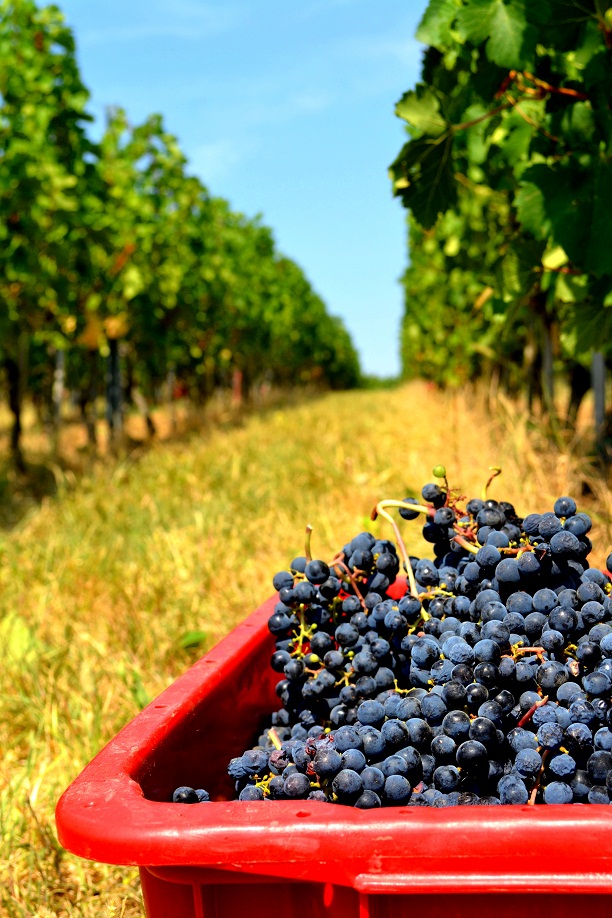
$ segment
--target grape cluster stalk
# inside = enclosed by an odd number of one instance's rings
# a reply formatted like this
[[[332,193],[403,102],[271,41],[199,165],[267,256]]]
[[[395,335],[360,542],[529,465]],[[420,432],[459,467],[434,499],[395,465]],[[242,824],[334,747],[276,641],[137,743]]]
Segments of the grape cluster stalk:
[[[239,800],[315,800],[367,809],[388,806],[611,804],[612,793],[612,552],[606,560],[607,572],[589,566],[591,520],[570,497],[559,497],[550,511],[519,517],[512,503],[487,498],[489,484],[500,471],[495,468],[480,498],[466,499],[449,486],[444,467],[435,466],[436,481],[423,486],[420,499],[382,500],[372,513],[390,520],[395,542],[360,531],[328,562],[310,557],[310,537],[305,553],[272,579],[279,598],[268,624],[276,642],[270,665],[280,676],[276,691],[281,703],[254,747],[231,759],[228,768]],[[423,518],[423,535],[432,546],[433,559],[408,556],[399,527],[390,513],[396,509],[404,520]],[[207,791],[179,787],[172,797],[177,802],[209,802]]]

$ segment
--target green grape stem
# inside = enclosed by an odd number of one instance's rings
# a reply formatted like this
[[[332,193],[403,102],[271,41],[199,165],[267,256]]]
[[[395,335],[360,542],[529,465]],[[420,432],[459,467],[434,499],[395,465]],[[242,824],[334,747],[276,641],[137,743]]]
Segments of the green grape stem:
[[[305,549],[305,556],[307,561],[309,562],[312,560],[311,545],[311,538],[313,530],[313,526],[309,524],[306,526]]]

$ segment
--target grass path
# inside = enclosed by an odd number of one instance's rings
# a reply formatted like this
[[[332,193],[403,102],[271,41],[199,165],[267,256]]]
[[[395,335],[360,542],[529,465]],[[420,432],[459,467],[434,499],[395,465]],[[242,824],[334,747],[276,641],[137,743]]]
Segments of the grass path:
[[[380,498],[418,494],[435,464],[445,463],[451,482],[469,496],[479,496],[490,465],[502,466],[503,474],[491,487],[491,496],[514,501],[519,513],[548,510],[559,494],[572,494],[596,519],[594,563],[602,564],[612,541],[612,497],[581,458],[577,443],[560,452],[548,447],[513,408],[501,405],[493,420],[476,399],[441,394],[417,383],[391,391],[336,394],[248,419],[242,426],[156,447],[138,460],[105,467],[27,516],[14,531],[0,536],[0,650],[4,663],[0,684],[0,819],[3,838],[0,887],[4,913],[13,918],[50,915],[131,918],[143,915],[135,870],[85,863],[59,849],[52,815],[59,794],[112,735],[271,592],[271,575],[303,551],[305,526],[312,523],[314,555],[327,558],[365,526],[393,538],[383,522],[369,523],[369,512]],[[430,554],[415,523],[403,528],[409,551],[422,555]],[[587,483],[591,492],[588,498],[579,497]]]

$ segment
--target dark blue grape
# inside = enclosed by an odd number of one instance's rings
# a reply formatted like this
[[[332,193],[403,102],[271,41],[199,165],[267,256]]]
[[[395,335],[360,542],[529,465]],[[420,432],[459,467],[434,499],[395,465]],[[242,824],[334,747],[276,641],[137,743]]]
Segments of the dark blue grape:
[[[361,736],[363,747],[363,751],[367,758],[371,758],[380,756],[386,748],[386,743],[384,738],[380,732],[372,727],[367,732],[363,732]]]
[[[531,536],[536,535],[539,531],[539,525],[541,517],[540,514],[534,514],[530,514],[524,518],[522,526],[525,533]]]
[[[518,562],[516,558],[503,558],[498,564],[495,569],[495,575],[500,584],[504,584],[506,586],[519,583],[521,579],[520,571],[518,566]]]
[[[436,761],[436,765],[447,764],[454,764],[457,748],[455,741],[445,734],[441,733],[433,738],[431,744],[431,752]]]
[[[533,779],[540,771],[542,763],[542,759],[539,753],[533,749],[522,749],[517,755],[514,763],[514,767],[517,773],[524,779]]]
[[[562,524],[554,512],[547,512],[541,515],[538,526],[538,532],[547,542],[556,533],[562,531]]]
[[[382,804],[381,799],[377,793],[370,789],[365,788],[355,802],[354,807],[361,809],[370,809],[380,807]]]
[[[412,794],[412,789],[407,779],[403,776],[399,774],[391,774],[386,778],[384,788],[384,800],[394,805],[404,805],[409,801]]]
[[[497,787],[500,800],[503,805],[523,805],[528,802],[529,796],[527,789],[521,778],[515,775],[510,774],[501,778]]]
[[[605,696],[609,698],[612,688],[612,681],[609,676],[602,672],[593,672],[585,675],[582,680],[582,685],[586,693],[594,698],[601,698]]]
[[[172,801],[176,803],[184,803],[191,804],[200,802],[196,789],[188,786],[179,786],[174,791],[172,797]]]
[[[241,756],[241,764],[245,775],[253,777],[259,774],[263,775],[268,769],[268,754],[264,750],[255,749],[248,750]]]
[[[505,531],[492,530],[487,537],[486,544],[491,545],[497,548],[508,548],[510,543],[510,539]]]
[[[454,665],[451,660],[440,660],[433,664],[430,671],[431,680],[435,686],[442,686],[453,678]]]
[[[595,749],[604,750],[610,752],[612,751],[612,731],[607,727],[602,727],[595,733],[594,740]]]
[[[443,732],[458,744],[462,742],[468,738],[470,727],[470,717],[463,711],[455,710],[450,712],[443,718],[442,725]]]
[[[244,801],[261,801],[265,799],[264,792],[262,788],[255,785],[248,785],[242,789],[239,794],[239,800]],[[300,775],[297,777],[303,778],[306,776]]]
[[[585,603],[581,608],[580,613],[585,627],[591,627],[602,622],[605,617],[605,610],[603,604],[594,600],[592,600]]]
[[[341,582],[336,576],[330,576],[325,582],[319,585],[319,592],[322,598],[326,600],[330,600],[336,597],[340,593],[341,587]]]
[[[569,560],[572,559],[578,560],[581,556],[582,552],[580,543],[578,539],[573,533],[564,530],[554,534],[550,541],[550,545],[552,554],[555,559]]]
[[[565,521],[564,528],[580,538],[586,535],[590,530],[592,526],[592,522],[589,516],[583,513],[577,513]]]
[[[594,723],[596,719],[593,707],[590,702],[582,700],[574,700],[569,707],[569,712],[572,722],[590,725]]]
[[[423,698],[421,702],[421,707],[422,715],[430,725],[436,724],[441,722],[444,716],[448,713],[448,709],[442,697],[431,692]]]
[[[434,769],[433,776],[435,788],[443,793],[450,793],[458,788],[461,780],[461,775],[457,768],[452,765],[442,765]]]
[[[413,520],[418,518],[421,512],[412,510],[406,508],[400,508],[399,513],[402,518],[406,520]],[[402,503],[407,504],[417,504],[419,503],[417,499],[410,497],[406,497],[408,498],[403,499]]]
[[[359,774],[351,769],[342,769],[334,778],[332,782],[332,788],[340,803],[354,803],[359,797],[364,789],[362,780]]]
[[[496,726],[489,718],[483,717],[477,717],[469,723],[468,739],[477,741],[483,745],[491,753],[495,753],[499,745],[499,739]]]
[[[330,570],[328,566],[324,561],[315,559],[308,562],[306,565],[304,573],[308,580],[313,584],[319,585],[324,583],[330,577]]]
[[[573,516],[577,510],[577,506],[575,500],[570,497],[564,496],[557,499],[554,504],[554,513],[560,518]]]
[[[595,785],[590,788],[588,795],[588,802],[594,804],[602,804],[609,805],[610,801],[606,787]]]
[[[383,723],[381,727],[381,733],[388,745],[392,747],[398,747],[406,743],[409,737],[409,732],[405,722],[398,718],[390,718]]]
[[[592,785],[592,783],[586,771],[582,769],[577,769],[574,776],[570,782],[570,787],[573,793],[573,802],[588,802],[588,794]]]
[[[390,755],[379,764],[380,770],[384,773],[385,778],[391,775],[398,774],[407,777],[409,771],[408,766],[404,758],[399,755]]]
[[[568,681],[569,676],[563,664],[557,661],[546,661],[537,668],[535,677],[543,692],[548,694],[552,693],[556,693],[563,684]]]
[[[516,612],[523,616],[523,620],[529,613],[533,611],[533,605],[531,596],[527,592],[519,590],[510,594],[505,601],[506,608],[508,612]]]
[[[427,756],[421,755],[415,747],[411,746],[407,746],[397,751],[397,755],[403,758],[408,768],[408,778],[412,786],[416,786],[424,777],[424,760],[427,760]]]
[[[531,732],[521,727],[517,727],[510,730],[506,738],[508,744],[515,755],[522,749],[537,749],[538,743],[536,736]]]
[[[607,775],[612,769],[612,755],[609,751],[601,750],[597,750],[588,758],[586,770],[592,782],[597,785],[605,784]]]
[[[343,623],[336,628],[335,633],[335,640],[343,647],[350,647],[357,643],[360,636],[358,631],[354,626],[349,623]]]
[[[572,755],[574,750],[578,753],[587,751],[591,748],[592,740],[592,736],[591,731],[585,722],[573,722],[565,729],[564,740],[564,744]]]
[[[567,804],[572,802],[573,798],[572,788],[566,782],[554,781],[547,785],[544,789],[543,799],[546,804]]]
[[[328,746],[327,747],[319,748],[316,753],[312,764],[315,771],[323,780],[331,778],[337,774],[343,766],[343,761],[340,753],[334,747]]]
[[[456,754],[456,762],[458,767],[470,771],[477,771],[488,770],[489,753],[486,747],[480,741],[469,739],[458,746]]]
[[[341,768],[349,768],[359,773],[366,767],[367,761],[362,751],[357,749],[349,749],[341,754]],[[314,765],[316,771],[316,757],[315,759]]]
[[[406,725],[408,730],[410,744],[418,750],[423,749],[430,743],[432,736],[432,732],[431,728],[427,722],[421,718],[411,718],[406,721]]]
[[[311,651],[315,652],[322,657],[327,651],[335,649],[334,639],[324,631],[320,631],[314,634],[310,642]]]
[[[375,766],[367,766],[360,772],[363,788],[378,792],[384,787],[385,777],[381,769]]]
[[[548,653],[555,654],[560,654],[564,649],[566,642],[564,635],[560,632],[549,628],[548,630],[544,630],[540,638],[539,643]]]
[[[548,763],[547,768],[548,772],[554,779],[564,781],[569,784],[575,776],[577,766],[575,759],[567,753],[561,753],[552,757]]]
[[[336,748],[340,753],[352,748],[359,749],[363,748],[362,739],[354,726],[344,725],[337,730],[333,735]]]
[[[530,551],[525,551],[521,556],[517,558],[517,565],[520,575],[527,580],[536,577],[539,573],[541,569],[540,563],[535,553]]]
[[[499,672],[496,666],[490,662],[481,662],[476,665],[474,669],[474,677],[476,681],[486,686],[489,690],[495,687],[496,691],[499,687],[499,680],[500,682]]]
[[[546,722],[538,726],[537,736],[540,746],[545,749],[552,750],[556,750],[562,745],[564,733],[560,724],[556,722]]]
[[[465,685],[459,681],[454,679],[444,684],[441,696],[449,710],[462,709],[466,703],[467,699],[467,693]]]
[[[357,653],[356,653],[352,660],[352,666],[353,670],[356,674],[363,675],[374,674],[377,670],[379,665],[377,660],[369,650],[363,650]]]
[[[501,555],[499,551],[495,546],[488,542],[484,546],[479,549],[475,557],[477,563],[482,569],[495,567],[501,561]]]
[[[383,724],[385,720],[385,711],[384,707],[380,702],[372,700],[366,700],[357,709],[358,718],[361,723],[377,727]]]
[[[477,663],[489,663],[498,664],[501,658],[501,650],[498,644],[494,640],[481,639],[474,645],[473,652],[474,658]]]

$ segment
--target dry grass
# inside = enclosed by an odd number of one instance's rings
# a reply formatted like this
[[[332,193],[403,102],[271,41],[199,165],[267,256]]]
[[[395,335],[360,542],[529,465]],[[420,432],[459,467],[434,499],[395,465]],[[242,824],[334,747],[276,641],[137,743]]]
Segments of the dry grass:
[[[16,527],[0,537],[0,649],[5,663],[0,685],[0,787],[0,820],[4,843],[0,886],[4,914],[17,918],[48,915],[134,918],[143,914],[136,871],[86,863],[62,851],[55,838],[53,810],[60,793],[104,743],[149,699],[155,696],[270,593],[270,576],[303,550],[305,523],[314,525],[313,552],[326,558],[365,526],[390,536],[382,524],[367,521],[372,507],[379,499],[417,494],[436,463],[445,463],[451,482],[469,496],[479,495],[490,465],[503,466],[503,475],[492,484],[491,496],[513,501],[520,513],[550,509],[555,496],[571,493],[596,519],[594,563],[602,564],[612,541],[612,497],[604,482],[581,456],[581,443],[575,439],[563,451],[550,448],[523,414],[501,402],[493,418],[476,396],[442,395],[417,382],[397,390],[332,395],[246,419],[242,425],[167,443],[135,457],[97,467],[74,486],[58,472],[59,495],[32,507]],[[408,548],[419,555],[429,552],[415,523],[404,527]],[[180,638],[193,629],[201,631],[198,648],[184,649]]]

